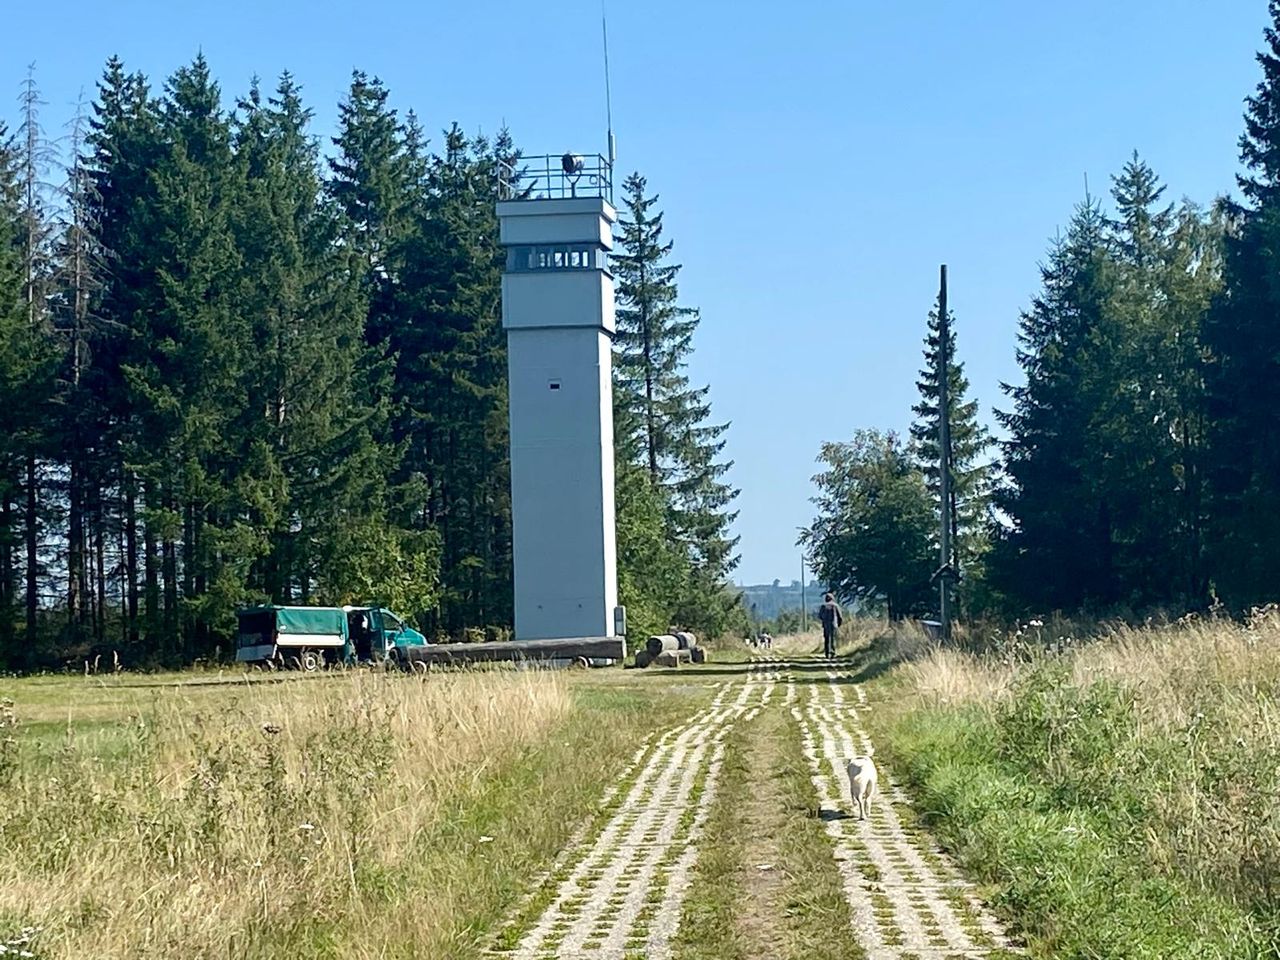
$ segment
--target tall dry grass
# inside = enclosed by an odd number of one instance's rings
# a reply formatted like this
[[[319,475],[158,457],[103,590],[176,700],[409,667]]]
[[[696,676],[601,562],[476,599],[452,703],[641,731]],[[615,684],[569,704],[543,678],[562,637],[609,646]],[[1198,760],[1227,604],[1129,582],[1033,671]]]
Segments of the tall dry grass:
[[[1189,617],[1172,624],[1112,628],[1091,640],[1045,635],[1039,624],[1026,627],[996,655],[978,655],[934,647],[900,668],[918,710],[940,716],[950,710],[976,711],[987,719],[977,725],[1001,759],[1048,788],[1062,809],[1077,808],[1131,841],[1152,872],[1224,898],[1253,914],[1265,930],[1280,931],[1280,651],[1280,611],[1273,607],[1256,611],[1245,622]]]
[[[0,807],[0,925],[41,928],[30,949],[36,956],[82,958],[326,955],[359,956],[414,955],[445,937],[460,894],[448,864],[435,863],[422,838],[441,835],[489,775],[546,735],[571,709],[564,680],[542,673],[453,675],[420,679],[355,673],[322,681],[237,686],[217,698],[169,696],[109,727],[110,737],[69,729],[60,743],[24,739],[20,700],[0,734]],[[421,890],[429,863],[434,889]],[[387,952],[387,943],[402,944],[402,953]]]

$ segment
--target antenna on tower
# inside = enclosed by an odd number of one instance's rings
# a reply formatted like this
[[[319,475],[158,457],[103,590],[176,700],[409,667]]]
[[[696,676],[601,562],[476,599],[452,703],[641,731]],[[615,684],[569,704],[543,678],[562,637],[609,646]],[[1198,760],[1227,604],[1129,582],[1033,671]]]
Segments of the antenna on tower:
[[[616,157],[616,146],[612,126],[610,77],[606,11],[605,0],[601,0],[603,49],[606,93],[608,156],[610,167],[614,164]]]

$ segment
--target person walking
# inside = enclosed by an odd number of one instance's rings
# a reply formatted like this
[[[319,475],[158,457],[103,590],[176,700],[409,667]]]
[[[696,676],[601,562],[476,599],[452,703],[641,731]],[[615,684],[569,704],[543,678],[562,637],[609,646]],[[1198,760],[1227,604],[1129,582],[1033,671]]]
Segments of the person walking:
[[[831,593],[826,593],[818,612],[823,631],[825,657],[830,658],[835,657],[837,632],[842,623],[842,617],[840,609]]]

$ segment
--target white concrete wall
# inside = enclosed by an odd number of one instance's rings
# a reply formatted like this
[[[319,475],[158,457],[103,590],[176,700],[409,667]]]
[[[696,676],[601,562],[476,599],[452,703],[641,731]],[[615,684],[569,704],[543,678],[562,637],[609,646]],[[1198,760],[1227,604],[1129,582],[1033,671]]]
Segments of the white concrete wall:
[[[611,278],[601,270],[545,270],[503,276],[503,320],[508,332],[515,609],[516,640],[613,636],[617,601],[611,353],[614,324],[614,292]],[[539,244],[590,240],[609,244],[614,212],[604,200],[523,200],[499,204],[504,244]]]
[[[596,198],[577,199],[533,200],[500,202],[497,206],[500,223],[500,243],[505,246],[578,242],[594,242],[612,248],[612,225],[616,220],[616,213],[606,201]]]
[[[611,334],[616,331],[614,292],[611,278],[596,270],[547,270],[504,274],[502,281],[502,312],[504,325],[507,329],[545,327],[587,327],[601,329]]]
[[[614,518],[612,406],[610,384],[611,340],[604,332],[586,327],[509,331],[510,415],[517,639],[610,636],[617,599]]]

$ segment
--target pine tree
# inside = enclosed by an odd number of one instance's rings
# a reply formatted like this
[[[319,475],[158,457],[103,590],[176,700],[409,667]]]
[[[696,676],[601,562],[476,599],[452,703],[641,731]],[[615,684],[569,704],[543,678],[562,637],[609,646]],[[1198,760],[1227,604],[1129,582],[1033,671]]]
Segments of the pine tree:
[[[1163,203],[1164,185],[1136,152],[1112,184],[1117,216],[1109,225],[1116,267],[1116,283],[1104,323],[1094,332],[1096,402],[1090,432],[1095,447],[1090,469],[1113,508],[1114,574],[1123,599],[1134,607],[1199,605],[1205,597],[1198,555],[1200,422],[1198,337],[1203,315],[1216,283],[1216,252],[1197,210]]]
[[[354,71],[348,95],[339,108],[339,134],[332,139],[338,153],[328,161],[330,172],[325,188],[342,216],[342,241],[359,261],[359,284],[367,309],[366,334],[372,344],[385,344],[390,334],[395,284],[401,264],[397,261],[412,224],[415,189],[422,185],[413,177],[418,159],[411,154],[405,131],[389,101],[389,92],[381,81],[358,70]]]
[[[115,511],[119,514],[124,598],[123,650],[128,658],[150,655],[149,644],[158,640],[160,627],[158,559],[155,528],[144,523],[144,484],[141,469],[156,438],[143,429],[143,409],[125,375],[144,343],[132,333],[144,325],[157,283],[147,213],[155,205],[155,184],[152,174],[165,148],[160,133],[158,107],[142,74],[128,74],[119,58],[109,60],[99,85],[86,145],[85,178],[86,222],[91,225],[91,242],[104,264],[102,289],[91,299],[90,308],[99,321],[92,330],[86,388],[104,420],[102,470],[116,481]]]
[[[1013,410],[996,414],[1010,436],[1002,444],[1004,483],[996,493],[995,504],[1011,521],[994,545],[989,564],[994,584],[1016,610],[1077,609],[1087,604],[1107,606],[1116,600],[1112,547],[1113,509],[1092,481],[1088,466],[1093,456],[1090,429],[1097,398],[1092,346],[1097,329],[1104,323],[1114,283],[1114,263],[1108,248],[1105,220],[1097,203],[1089,199],[1078,207],[1065,237],[1056,242],[1042,271],[1042,290],[1021,318],[1017,359],[1026,379],[1024,385],[1002,387],[1013,400]]]
[[[618,299],[614,394],[616,443],[620,460],[639,463],[648,471],[652,485],[663,492],[667,505],[667,535],[681,545],[689,559],[690,576],[676,616],[713,634],[723,629],[735,601],[720,589],[738,561],[730,528],[736,515],[730,508],[738,492],[723,479],[732,464],[721,459],[728,424],[710,424],[709,387],[694,388],[685,373],[699,319],[696,309],[679,305],[677,281],[680,265],[669,262],[673,243],[663,238],[662,214],[656,210],[657,196],[646,196],[647,181],[637,173],[627,178],[614,267]]]
[[[52,348],[49,306],[51,267],[52,219],[48,209],[46,176],[51,152],[40,123],[40,109],[44,104],[34,80],[34,68],[29,68],[20,99],[22,120],[17,132],[19,164],[18,175],[22,237],[22,294],[28,328],[41,357],[41,367],[51,374],[46,365]],[[47,428],[50,412],[46,405],[52,393],[52,378],[43,378],[23,401],[29,409],[29,423],[23,435],[25,450],[23,458],[23,519],[25,626],[27,644],[32,648],[37,641],[42,576],[46,573],[41,559],[45,524],[42,508],[42,486],[45,481],[44,458],[49,448],[52,432]]]
[[[1274,507],[1280,496],[1280,295],[1272,279],[1280,272],[1280,2],[1270,0],[1271,25],[1265,30],[1266,47],[1257,57],[1263,75],[1255,94],[1246,101],[1245,131],[1240,140],[1240,155],[1245,171],[1237,177],[1245,203],[1230,208],[1231,230],[1227,239],[1223,295],[1205,323],[1203,341],[1206,352],[1204,372],[1211,429],[1207,458],[1213,518],[1210,536],[1214,585],[1222,598],[1238,608],[1274,598],[1274,572],[1280,564],[1280,516]]]
[[[39,379],[39,352],[29,323],[25,293],[23,204],[20,171],[20,153],[13,137],[0,124],[0,419],[4,426],[0,431],[0,662],[12,667],[22,665],[24,659],[17,645],[16,621],[18,616],[21,575],[22,531],[21,514],[27,442],[30,426],[25,399]]]
[[[72,634],[84,639],[92,622],[93,639],[105,643],[107,500],[115,475],[108,462],[107,439],[112,429],[105,405],[97,403],[92,388],[92,345],[104,335],[96,311],[106,276],[106,263],[97,241],[93,185],[85,152],[88,120],[82,104],[78,104],[70,129],[69,162],[61,191],[62,211],[57,227],[53,313],[63,352],[59,393],[58,447],[62,452],[66,476],[66,611]]]
[[[405,298],[415,341],[402,341],[396,384],[413,419],[402,432],[412,451],[421,449],[428,509],[441,533],[445,592],[441,613],[442,628],[456,635],[466,627],[503,626],[512,623],[511,586],[512,579],[506,337],[501,325],[501,274],[503,261],[495,209],[498,159],[515,151],[505,132],[492,145],[483,137],[467,138],[456,124],[443,133],[443,150],[427,164],[425,200],[420,207],[407,264]]]
[[[228,630],[234,605],[242,598],[242,568],[262,546],[240,523],[234,494],[239,457],[233,424],[249,345],[248,320],[234,302],[240,263],[231,224],[240,196],[232,158],[230,124],[206,61],[201,56],[169,78],[159,113],[158,133],[163,143],[149,177],[153,190],[137,219],[147,241],[135,248],[155,280],[130,320],[130,350],[121,367],[130,390],[130,406],[148,441],[138,453],[138,471],[145,484],[145,530],[159,546],[159,633],[165,658],[189,656],[211,647],[210,627]]]
[[[256,83],[241,104],[234,139],[237,163],[243,175],[242,199],[234,213],[234,230],[243,268],[237,300],[249,308],[252,352],[246,363],[247,399],[234,429],[245,449],[238,496],[246,497],[253,526],[266,539],[250,556],[254,564],[247,574],[249,590],[276,603],[333,591],[339,572],[376,584],[377,576],[342,556],[353,537],[370,536],[386,524],[385,451],[375,439],[385,430],[385,404],[371,404],[360,383],[371,365],[362,337],[364,316],[352,255],[336,242],[337,218],[321,200],[318,146],[307,130],[311,114],[302,104],[299,87],[286,72],[272,97],[264,99]],[[402,546],[392,533],[393,546],[376,559],[379,565]],[[357,558],[374,559],[372,552],[357,551]]]
[[[950,315],[947,350],[949,361],[947,375],[949,408],[952,533],[956,561],[963,575],[960,596],[962,603],[971,592],[968,583],[981,580],[981,561],[989,542],[991,487],[991,466],[985,455],[991,443],[989,433],[977,419],[978,401],[968,398],[969,382],[964,374],[964,364],[957,359],[954,314]],[[929,315],[924,351],[925,365],[916,384],[922,399],[912,408],[916,418],[910,430],[914,450],[926,479],[939,519],[941,515],[939,432],[940,425],[939,352],[942,346],[940,317],[936,305]]]

